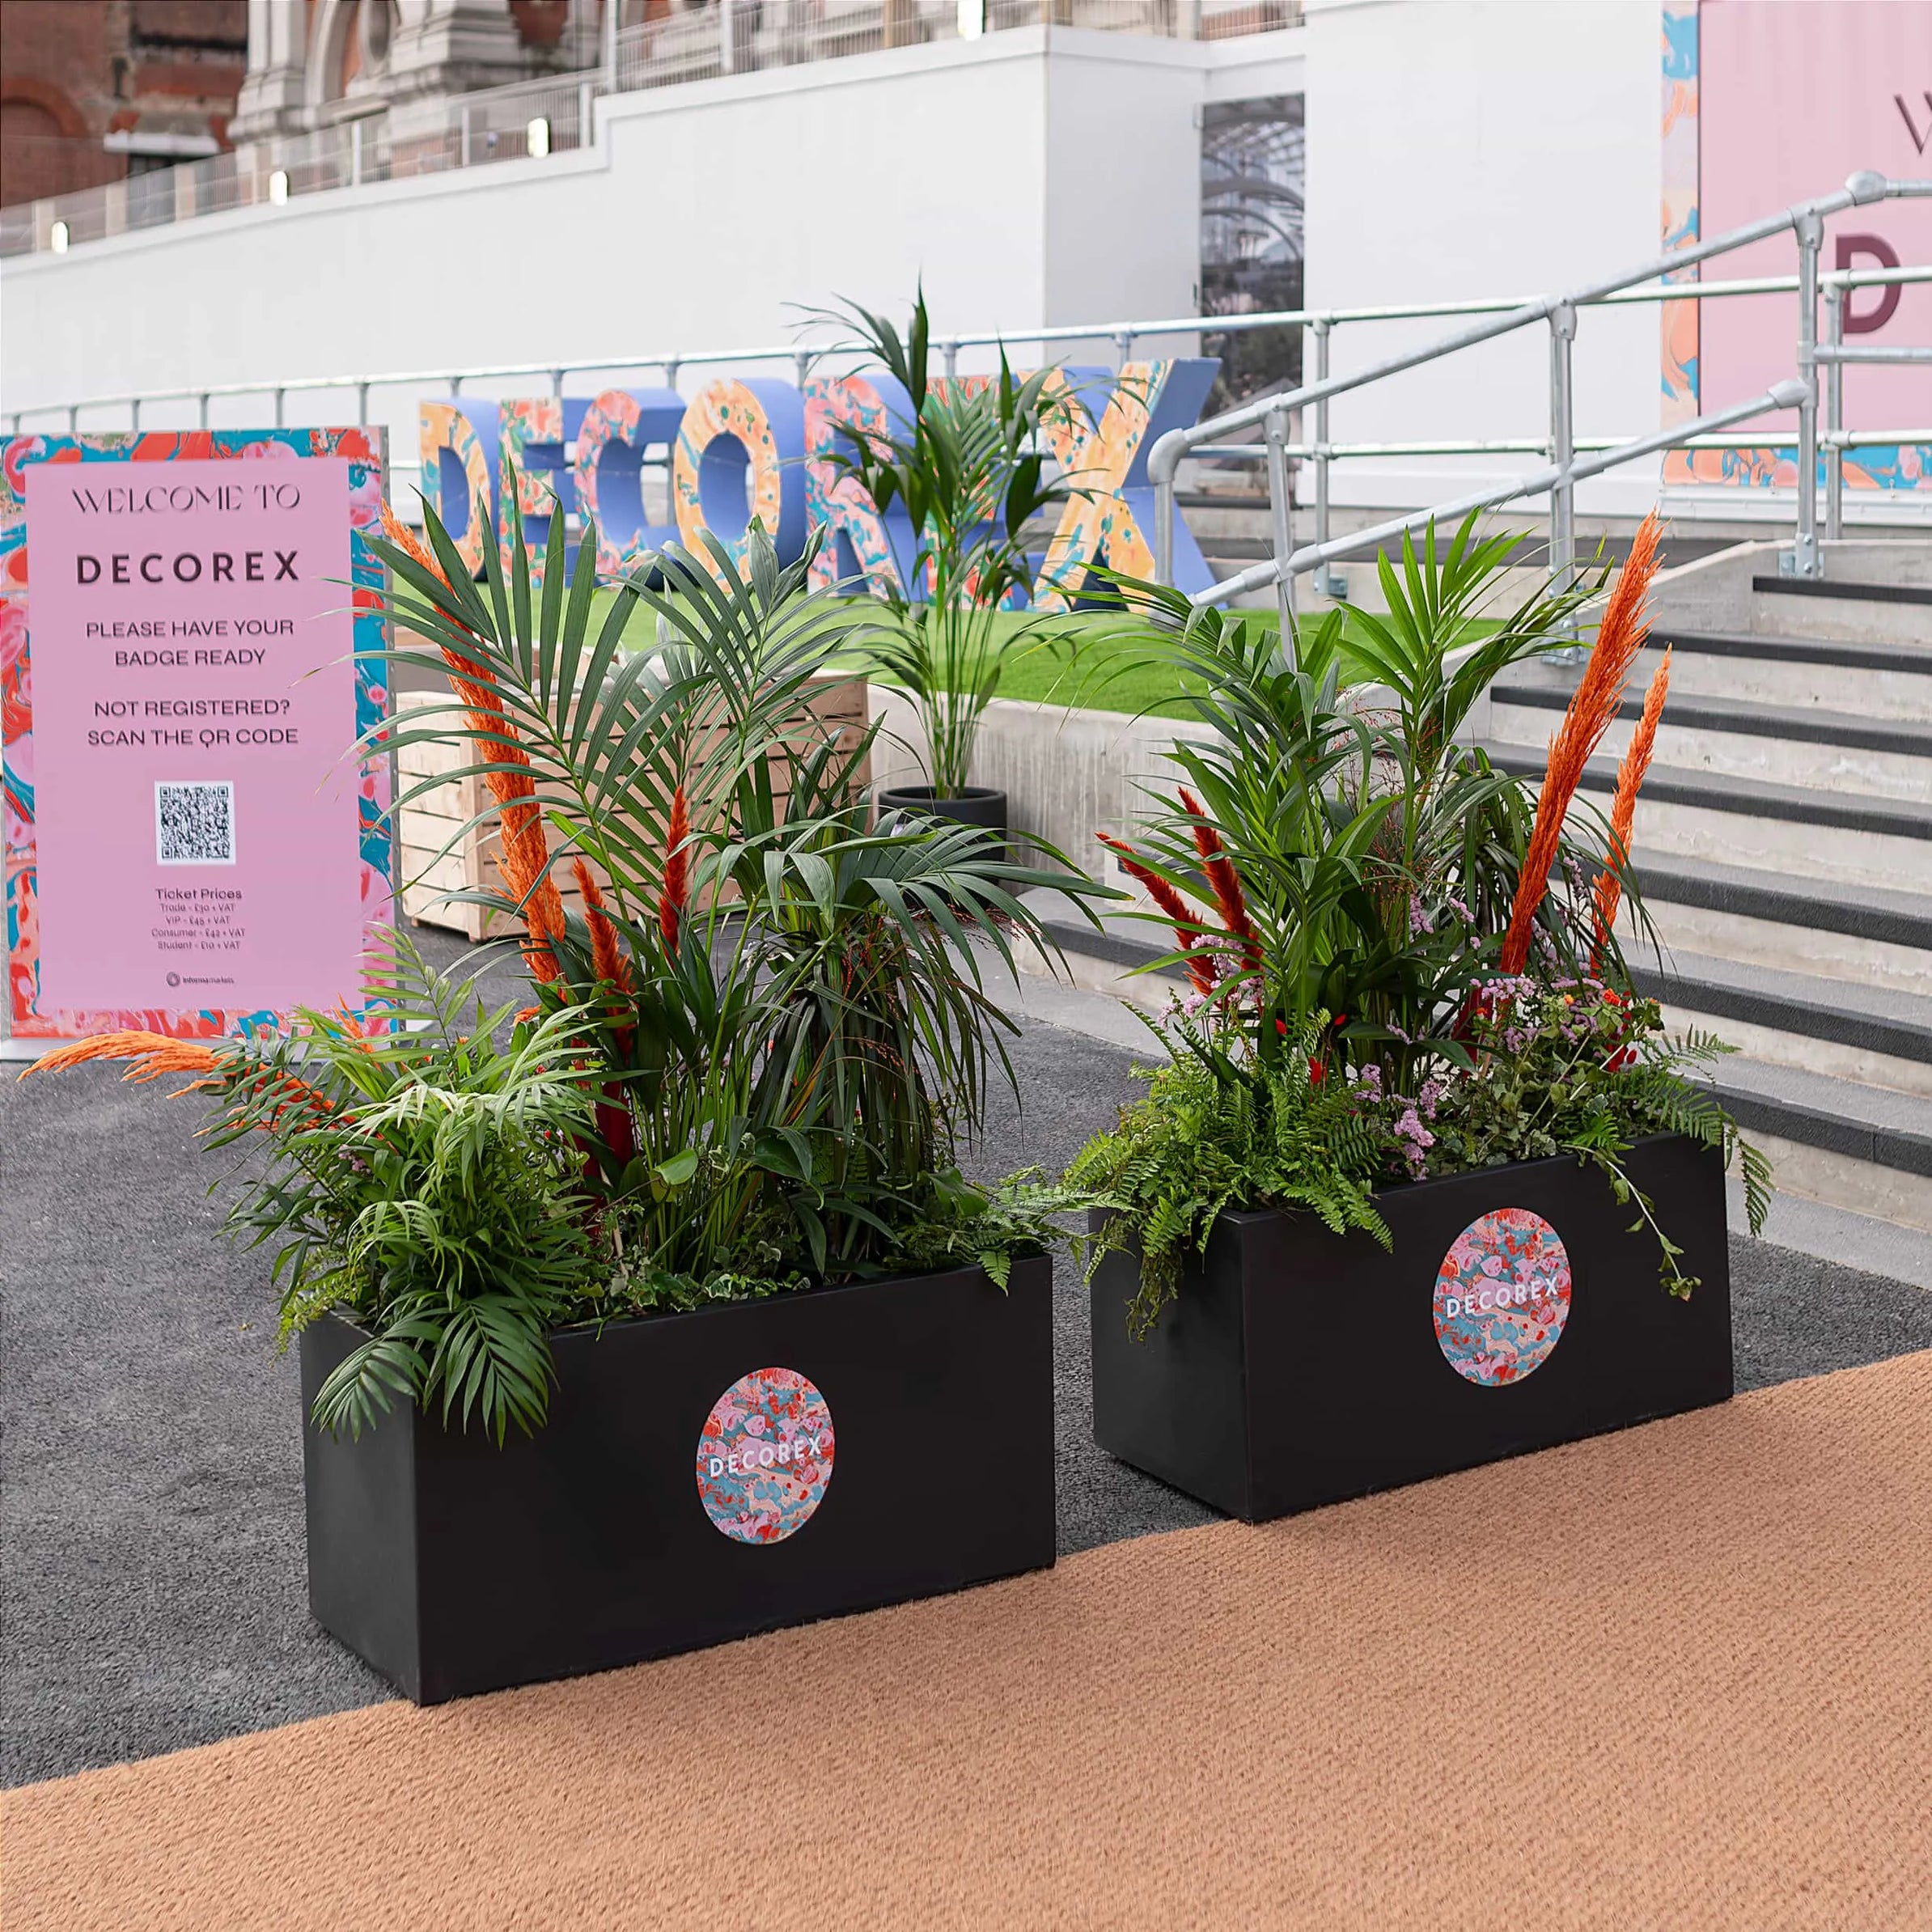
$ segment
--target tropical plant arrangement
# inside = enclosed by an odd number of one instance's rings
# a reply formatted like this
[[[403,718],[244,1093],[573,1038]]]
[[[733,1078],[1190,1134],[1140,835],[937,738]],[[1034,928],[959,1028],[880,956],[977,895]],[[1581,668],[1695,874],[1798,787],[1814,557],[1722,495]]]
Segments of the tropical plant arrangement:
[[[1620,900],[1646,930],[1628,857],[1632,819],[1668,687],[1667,650],[1621,766],[1608,824],[1575,798],[1583,770],[1614,718],[1647,630],[1643,615],[1659,527],[1646,522],[1608,604],[1540,783],[1503,773],[1458,734],[1501,672],[1570,643],[1570,621],[1603,580],[1534,599],[1472,643],[1470,622],[1489,604],[1513,540],[1477,535],[1472,517],[1438,552],[1434,529],[1379,572],[1388,614],[1335,612],[1290,664],[1273,633],[1146,584],[1120,586],[1142,634],[1201,684],[1189,705],[1209,731],[1173,748],[1186,782],[1172,799],[1155,798],[1136,845],[1102,835],[1175,938],[1158,966],[1184,966],[1190,987],[1155,1024],[1171,1060],[1150,1075],[1150,1092],[1077,1157],[1066,1184],[1104,1213],[1088,1266],[1131,1244],[1140,1264],[1128,1325],[1147,1335],[1227,1209],[1306,1209],[1332,1228],[1390,1239],[1377,1198],[1404,1183],[1565,1155],[1595,1166],[1654,1237],[1665,1287],[1684,1297],[1697,1284],[1626,1159],[1645,1136],[1684,1134],[1739,1163],[1754,1232],[1768,1205],[1769,1168],[1697,1075],[1723,1048],[1707,1035],[1666,1038],[1657,1004],[1633,995],[1617,935]],[[1371,667],[1376,688],[1344,690],[1338,663],[1345,628],[1351,657]]]
[[[538,586],[518,525],[506,574],[492,543],[476,583],[432,511],[425,544],[386,517],[399,664],[449,677],[454,697],[383,731],[387,744],[459,739],[500,823],[502,892],[471,895],[521,922],[530,1003],[488,1015],[403,942],[370,976],[371,1021],[303,1012],[289,1032],[193,1047],[150,1035],[108,1035],[58,1049],[39,1066],[132,1057],[131,1078],[184,1070],[214,1097],[216,1146],[265,1135],[270,1159],[233,1211],[237,1231],[279,1241],[284,1337],[338,1309],[367,1331],[316,1402],[317,1423],[358,1433],[398,1396],[503,1436],[544,1420],[551,1334],[557,1328],[968,1262],[1003,1283],[1012,1257],[1052,1239],[1051,1196],[1024,1176],[990,1190],[963,1179],[957,1149],[977,1126],[1015,1024],[981,985],[981,947],[1011,971],[1015,944],[1053,948],[1020,893],[1067,875],[1010,863],[967,828],[927,821],[873,830],[855,781],[871,740],[846,744],[810,708],[811,682],[870,618],[836,596],[806,591],[809,556],[785,569],[755,526],[743,569],[714,539],[704,559],[674,548],[650,560],[593,622],[595,531],[566,578],[558,519]],[[657,648],[627,652],[625,629],[640,602],[657,617]]]
[[[1002,350],[998,375],[934,379],[929,373],[930,327],[922,290],[904,333],[892,320],[854,304],[831,317],[857,328],[867,359],[882,367],[906,394],[911,417],[878,424],[835,421],[834,472],[854,479],[883,519],[902,507],[911,532],[911,555],[868,586],[885,611],[866,640],[870,659],[913,701],[924,733],[930,803],[960,800],[973,794],[970,777],[981,722],[1015,655],[1041,646],[1047,619],[1032,608],[1036,574],[1027,546],[1028,526],[1078,491],[1078,477],[1052,472],[1048,450],[1055,418],[1081,406],[1053,368],[1017,378]]]

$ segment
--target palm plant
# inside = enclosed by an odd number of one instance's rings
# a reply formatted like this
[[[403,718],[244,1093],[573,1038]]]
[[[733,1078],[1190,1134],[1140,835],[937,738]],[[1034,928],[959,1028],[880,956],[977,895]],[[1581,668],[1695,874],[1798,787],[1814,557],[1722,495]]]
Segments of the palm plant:
[[[562,1009],[511,1031],[509,1007],[492,1014],[429,968],[405,936],[367,975],[376,1027],[367,1033],[343,1015],[298,1010],[286,1033],[191,1044],[149,1034],[107,1034],[57,1051],[36,1071],[104,1057],[133,1059],[132,1079],[184,1072],[214,1099],[211,1146],[267,1145],[266,1160],[244,1163],[228,1227],[254,1245],[274,1244],[273,1277],[281,1285],[282,1340],[337,1309],[366,1332],[321,1384],[313,1409],[320,1426],[358,1434],[399,1396],[466,1425],[474,1417],[501,1443],[511,1421],[527,1432],[544,1420],[550,1378],[549,1332],[599,1312],[611,1269],[608,1237],[588,1209],[579,1148],[591,1125],[591,1096],[581,1076],[585,1017]]]
[[[1172,748],[1185,781],[1172,801],[1156,795],[1137,845],[1108,839],[1171,928],[1193,992],[1158,1026],[1175,1059],[1115,1131],[1096,1137],[1068,1172],[1069,1187],[1117,1215],[1089,1245],[1090,1261],[1136,1237],[1142,1259],[1129,1331],[1145,1335],[1227,1205],[1296,1205],[1388,1239],[1366,1192],[1374,1183],[1566,1152],[1596,1163],[1657,1238],[1666,1286],[1688,1293],[1676,1248],[1621,1163],[1634,1139],[1653,1131],[1690,1134],[1741,1162],[1753,1229],[1765,1212],[1765,1169],[1718,1103],[1690,1077],[1719,1049],[1707,1038],[1665,1044],[1655,1005],[1633,999],[1613,922],[1620,896],[1642,912],[1627,868],[1631,816],[1667,683],[1660,673],[1619,782],[1613,827],[1575,804],[1576,782],[1613,716],[1645,634],[1642,612],[1657,535],[1646,523],[1612,599],[1540,783],[1500,773],[1463,735],[1479,699],[1510,666],[1567,646],[1570,617],[1602,581],[1534,598],[1473,642],[1471,629],[1505,569],[1512,540],[1477,537],[1471,518],[1438,554],[1435,532],[1379,568],[1387,615],[1335,612],[1290,665],[1272,633],[1156,587],[1116,579],[1146,647],[1188,673],[1199,694],[1186,701],[1207,733]],[[1344,646],[1375,682],[1343,689]]]
[[[1042,618],[1008,615],[1032,600],[1035,578],[1025,532],[1035,519],[1077,493],[1074,479],[1048,476],[1044,432],[1057,413],[1077,407],[1049,369],[1018,379],[1002,352],[998,377],[929,380],[929,320],[922,290],[904,336],[892,321],[854,304],[837,318],[858,328],[870,356],[899,383],[910,400],[911,419],[892,430],[835,422],[841,443],[831,459],[836,471],[856,479],[883,518],[900,503],[909,518],[915,548],[899,574],[872,585],[888,614],[868,639],[872,660],[914,700],[926,736],[931,790],[937,799],[960,798],[967,792],[980,724],[1000,684],[1009,657],[1040,635]]]
[[[1598,584],[1532,599],[1474,642],[1471,629],[1494,594],[1513,540],[1477,536],[1471,518],[1439,553],[1432,527],[1420,552],[1405,538],[1400,569],[1380,561],[1386,614],[1332,612],[1290,665],[1273,633],[1250,617],[1192,608],[1177,591],[1119,580],[1146,647],[1182,671],[1196,694],[1184,700],[1208,735],[1178,741],[1171,755],[1188,782],[1174,800],[1157,797],[1131,862],[1170,892],[1203,904],[1174,919],[1180,947],[1167,959],[1209,965],[1222,1015],[1239,1015],[1255,1057],[1265,1065],[1295,1049],[1316,1014],[1332,1016],[1319,1053],[1379,1062],[1398,1084],[1421,1057],[1455,1046],[1454,1035],[1465,989],[1494,960],[1510,920],[1536,814],[1535,783],[1496,770],[1481,748],[1458,740],[1475,705],[1504,670],[1568,644],[1567,620]],[[1586,882],[1603,868],[1607,838],[1587,810],[1558,833],[1554,891],[1540,905],[1536,928],[1550,959],[1578,973],[1600,950]],[[1375,684],[1343,687],[1345,658],[1373,673]]]
[[[606,1206],[633,1299],[678,1300],[713,1277],[773,1283],[866,1273],[902,1260],[909,1230],[978,1221],[988,1205],[955,1180],[955,1137],[975,1128],[1014,1023],[981,985],[981,950],[1012,971],[1015,941],[1053,950],[1020,893],[1066,875],[1010,863],[967,829],[930,824],[872,831],[855,782],[871,735],[848,745],[810,709],[811,681],[873,621],[845,600],[806,591],[809,557],[785,568],[757,531],[743,570],[715,543],[704,560],[673,547],[622,586],[600,623],[592,606],[593,532],[568,580],[557,527],[537,595],[520,535],[513,530],[507,575],[488,553],[485,583],[469,582],[447,532],[430,515],[427,549],[399,540],[381,547],[396,579],[391,614],[418,642],[396,652],[400,663],[452,676],[451,704],[417,713],[393,740],[460,738],[504,816],[504,892],[479,896],[522,918],[540,1012],[587,1014],[583,1045],[598,1102],[584,1150],[588,1185]],[[657,648],[627,652],[625,630],[640,605],[656,620]],[[569,860],[583,910],[566,910],[555,875]]]

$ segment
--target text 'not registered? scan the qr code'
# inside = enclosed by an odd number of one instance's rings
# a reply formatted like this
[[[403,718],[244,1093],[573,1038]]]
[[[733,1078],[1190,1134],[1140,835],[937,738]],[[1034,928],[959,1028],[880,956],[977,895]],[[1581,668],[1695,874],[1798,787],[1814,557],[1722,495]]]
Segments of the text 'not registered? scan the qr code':
[[[233,864],[235,861],[234,787],[231,782],[161,782],[155,785],[155,814],[158,862],[163,865]]]

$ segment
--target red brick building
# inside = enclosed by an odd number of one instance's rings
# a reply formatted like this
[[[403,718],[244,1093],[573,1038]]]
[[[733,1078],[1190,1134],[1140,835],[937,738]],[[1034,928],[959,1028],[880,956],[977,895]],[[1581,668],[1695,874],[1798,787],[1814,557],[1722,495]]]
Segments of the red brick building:
[[[248,67],[248,0],[0,0],[0,205],[11,205],[99,184],[219,151]]]

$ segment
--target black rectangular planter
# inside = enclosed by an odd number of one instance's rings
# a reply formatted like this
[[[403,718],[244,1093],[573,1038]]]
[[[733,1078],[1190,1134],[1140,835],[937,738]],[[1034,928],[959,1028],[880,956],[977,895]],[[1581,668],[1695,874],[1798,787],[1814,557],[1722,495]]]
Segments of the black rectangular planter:
[[[1387,1188],[1376,1204],[1394,1239],[1392,1254],[1360,1232],[1338,1237],[1307,1213],[1225,1213],[1148,1341],[1129,1341],[1125,1312],[1138,1283],[1138,1256],[1111,1254],[1096,1273],[1091,1301],[1095,1438],[1108,1452],[1232,1515],[1254,1523],[1729,1399],[1733,1388],[1726,1204],[1721,1159],[1699,1142],[1662,1135],[1637,1144],[1624,1162],[1701,1284],[1686,1301],[1660,1286],[1655,1239],[1630,1229],[1637,1208],[1617,1204],[1604,1174],[1565,1157]],[[1567,1256],[1570,1281],[1567,1318],[1536,1366],[1510,1381],[1487,1383],[1458,1370],[1438,1334],[1438,1270],[1466,1229],[1498,1209],[1525,1209],[1553,1228]]]
[[[1050,1263],[1018,1260],[1005,1293],[976,1269],[840,1286],[558,1334],[549,1422],[529,1438],[511,1430],[502,1450],[479,1428],[446,1430],[435,1417],[396,1407],[355,1441],[304,1425],[310,1601],[316,1620],[419,1704],[667,1654],[765,1629],[935,1593],[1052,1564],[1056,1555]],[[815,1509],[782,1540],[745,1541],[718,1526],[701,1493],[700,1476],[747,1439],[704,1438],[714,1406],[744,1378],[774,1368],[807,1379],[830,1415],[829,1473]],[[363,1336],[333,1315],[303,1333],[301,1361],[305,1419],[323,1379]]]

